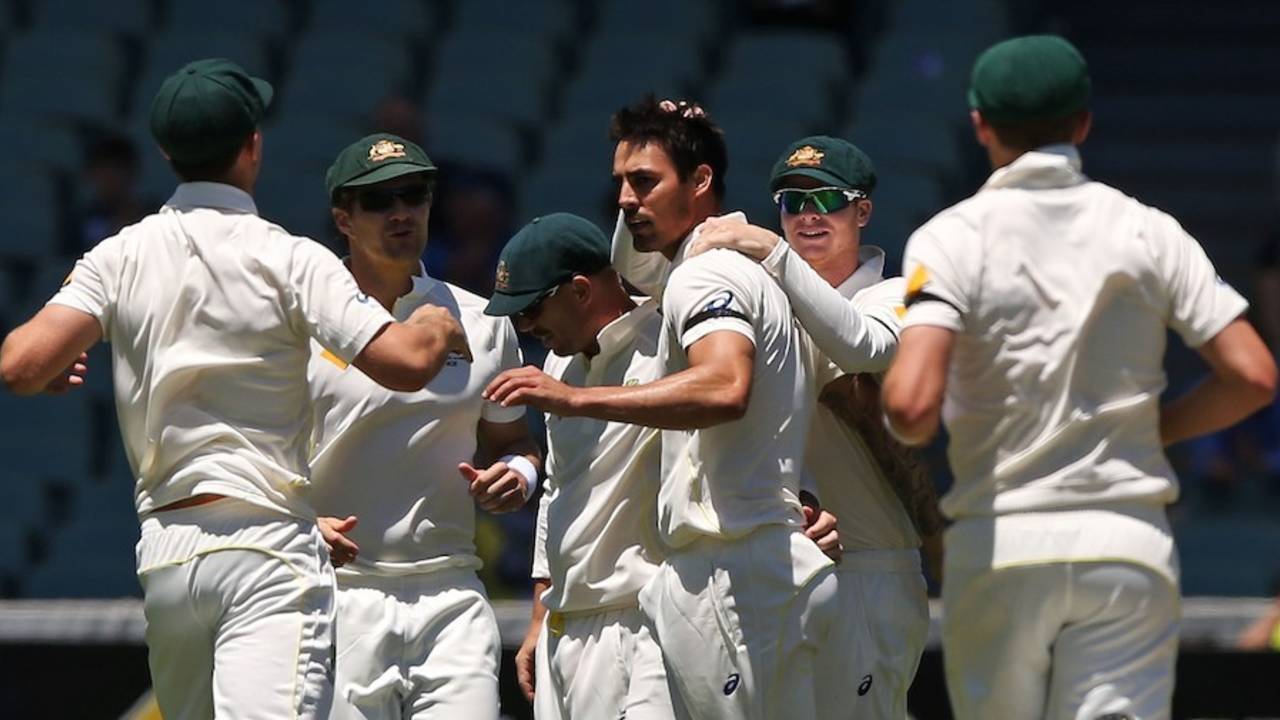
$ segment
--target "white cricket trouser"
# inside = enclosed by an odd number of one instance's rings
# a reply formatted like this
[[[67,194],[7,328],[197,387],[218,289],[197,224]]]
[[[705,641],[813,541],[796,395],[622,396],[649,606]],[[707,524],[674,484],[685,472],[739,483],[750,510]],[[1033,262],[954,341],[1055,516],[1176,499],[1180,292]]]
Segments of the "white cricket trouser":
[[[338,605],[336,694],[332,716],[333,720],[417,720],[496,720],[499,711],[498,673],[501,644],[496,618],[481,582],[471,568],[451,568],[426,573],[398,576],[338,574]]]
[[[943,590],[944,609],[943,640],[946,677],[954,715],[958,720],[1104,720],[1163,720],[1169,718],[1178,637],[1179,591],[1165,576],[1147,567],[1123,561],[1063,562],[980,570],[954,568],[948,557]]]
[[[625,718],[629,720],[670,720],[674,714],[660,648],[652,637],[639,608],[634,606],[595,613],[560,614],[548,613],[537,647],[534,711],[536,720],[584,720]]]
[[[823,641],[817,668],[825,686],[838,688],[840,695],[832,698],[830,714],[821,715],[823,719],[852,718],[871,720],[904,720],[907,716],[907,696],[927,641],[929,625],[927,590],[917,550],[870,550],[844,553],[836,569],[840,617],[831,635]]]
[[[824,701],[837,695],[836,688],[824,687],[814,672],[821,643],[838,621],[838,593],[832,562],[796,528],[770,524],[736,540],[701,539],[672,553],[640,594],[640,603],[661,648],[672,694],[675,717],[702,720],[774,720],[778,718],[830,717]]]
[[[231,498],[207,504],[151,514],[144,519],[137,548],[138,576],[143,589],[149,662],[156,699],[165,720],[240,720],[321,719],[328,715],[333,692],[333,657],[334,577],[325,545],[314,523]]]

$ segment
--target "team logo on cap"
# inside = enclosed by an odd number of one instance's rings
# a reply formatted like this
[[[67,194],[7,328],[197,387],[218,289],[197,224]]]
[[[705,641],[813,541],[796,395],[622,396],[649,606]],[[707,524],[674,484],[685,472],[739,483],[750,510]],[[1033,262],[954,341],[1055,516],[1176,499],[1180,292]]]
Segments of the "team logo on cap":
[[[400,143],[396,143],[386,139],[383,139],[376,142],[370,147],[368,157],[370,162],[378,162],[393,158],[405,157],[405,146]]]
[[[495,274],[495,289],[504,291],[509,289],[509,271],[505,262],[500,260],[497,266]]]
[[[792,153],[786,161],[787,167],[794,167],[803,166],[810,167],[819,166],[825,156],[824,152],[810,145],[805,145]]]

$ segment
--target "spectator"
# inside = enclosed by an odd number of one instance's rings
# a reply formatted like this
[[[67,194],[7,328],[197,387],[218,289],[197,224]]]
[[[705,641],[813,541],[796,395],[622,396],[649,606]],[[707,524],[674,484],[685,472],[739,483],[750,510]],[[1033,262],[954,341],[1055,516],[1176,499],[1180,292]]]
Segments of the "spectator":
[[[88,152],[83,169],[84,188],[74,227],[74,236],[68,250],[75,255],[96,245],[100,240],[118,233],[121,229],[138,221],[155,210],[160,204],[143,198],[137,194],[138,166],[138,154],[135,145],[126,137],[111,132],[95,139]]]
[[[431,239],[424,258],[428,273],[486,297],[491,294],[498,254],[512,233],[514,204],[510,182],[500,174],[457,167],[444,166],[441,172],[435,211],[432,217]]]

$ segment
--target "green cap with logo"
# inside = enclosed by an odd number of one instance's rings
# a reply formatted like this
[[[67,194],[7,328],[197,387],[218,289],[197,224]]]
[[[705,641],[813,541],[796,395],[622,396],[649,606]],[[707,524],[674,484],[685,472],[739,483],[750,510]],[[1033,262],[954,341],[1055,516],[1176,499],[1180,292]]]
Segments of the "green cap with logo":
[[[579,216],[567,213],[556,213],[536,218],[519,230],[502,250],[495,274],[495,290],[484,312],[494,316],[510,316],[525,310],[550,291],[577,275],[592,275],[610,265],[610,241],[595,224]]]
[[[157,143],[170,159],[183,163],[196,164],[213,160],[234,149],[248,138],[259,124],[273,96],[273,87],[264,80],[251,76],[234,62],[219,57],[192,61],[163,82],[153,100],[150,115],[151,131]]]
[[[968,96],[969,106],[991,122],[1002,123],[1061,118],[1087,108],[1091,92],[1091,83],[1086,62],[1077,48],[1064,38],[1054,35],[1033,35],[1013,38],[996,44],[982,53],[974,64]]]
[[[810,136],[790,144],[775,163],[771,173],[769,189],[773,191],[785,187],[787,177],[796,176],[810,177],[838,188],[862,190],[869,195],[876,185],[876,175],[870,158],[854,144],[844,140],[827,136]]]
[[[325,178],[326,186],[331,202],[335,200],[335,193],[338,189],[371,185],[414,173],[430,173],[433,177],[437,168],[419,145],[396,135],[385,133],[376,133],[362,138],[342,150],[327,171]]]

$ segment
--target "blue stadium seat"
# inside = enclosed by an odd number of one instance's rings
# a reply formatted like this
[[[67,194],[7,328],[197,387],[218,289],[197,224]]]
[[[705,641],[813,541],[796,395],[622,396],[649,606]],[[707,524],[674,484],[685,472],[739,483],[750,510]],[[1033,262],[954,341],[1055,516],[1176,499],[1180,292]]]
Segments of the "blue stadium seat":
[[[261,216],[280,225],[291,234],[309,237],[332,247],[338,231],[332,225],[328,199],[325,194],[323,182],[323,170],[307,169],[277,163],[273,165],[265,165],[255,191],[255,200]]]
[[[520,139],[516,132],[507,124],[485,115],[436,115],[430,121],[430,136],[426,149],[429,155],[434,158],[459,162],[475,167],[496,170],[508,175],[514,175],[522,169],[524,160]]]
[[[566,36],[573,27],[574,21],[572,4],[562,0],[545,0],[541,2],[515,2],[503,4],[499,11],[489,0],[460,0],[455,7],[454,23],[457,28],[467,30],[482,28],[496,28],[514,30],[544,38],[558,39]]]
[[[68,480],[83,477],[90,472],[91,442],[94,436],[92,416],[88,397],[81,393],[69,393],[62,396],[44,396],[32,398],[19,398],[5,394],[0,396],[0,416],[9,418],[22,417],[23,422],[7,424],[6,433],[0,434],[0,455],[8,470],[39,478],[57,478]]]
[[[615,144],[609,137],[609,115],[605,113],[574,113],[567,116],[558,124],[548,129],[544,134],[540,152],[541,164],[554,165],[570,159],[574,164],[584,167],[595,167],[598,174],[610,175]]]
[[[870,108],[858,120],[845,128],[840,135],[868,153],[875,165],[894,165],[920,173],[948,177],[958,174],[963,168],[959,145],[959,134],[968,130],[959,125],[962,115],[910,113],[898,113],[885,109]]]
[[[433,4],[429,5],[418,0],[380,0],[375,4],[361,7],[346,0],[313,0],[307,25],[311,30],[354,31],[376,33],[394,36],[409,36],[424,38],[436,31],[437,19]],[[487,9],[491,13],[494,7],[488,4]]]
[[[24,569],[28,562],[27,551],[27,539],[29,531],[26,527],[6,521],[0,523],[0,574],[15,574]]]
[[[151,4],[145,0],[114,0],[110,2],[100,2],[96,0],[41,0],[32,4],[33,26],[44,28],[73,28],[126,33],[141,35],[152,25]]]
[[[211,57],[222,57],[232,60],[254,75],[271,79],[263,39],[251,31],[203,30],[176,28],[154,37],[146,48],[144,68],[134,86],[134,94],[129,116],[134,122],[147,123],[151,103],[163,80],[191,61]]]
[[[0,215],[6,218],[5,232],[0,233],[0,259],[15,259],[39,262],[56,254],[62,242],[59,233],[59,205],[54,178],[47,173],[36,171],[18,173],[16,167],[6,165],[0,172],[0,186],[6,189],[0,195]]]
[[[33,567],[21,590],[27,597],[63,597],[76,598],[141,596],[141,589],[137,581],[135,548],[140,532],[133,501],[132,487],[128,483],[81,483],[76,488],[71,521],[64,527],[47,529],[47,554],[45,561]]]
[[[577,164],[568,157],[552,163],[545,163],[524,178],[519,188],[521,194],[518,202],[517,223],[522,225],[534,217],[556,212],[572,212],[597,223],[610,235],[616,218],[616,202],[609,173],[592,164]]]
[[[547,110],[545,87],[556,71],[556,60],[553,45],[548,41],[513,29],[493,28],[460,28],[442,40],[436,56],[432,80],[424,100],[424,109],[430,114],[450,107],[480,114],[493,114],[513,121],[532,124],[540,122]],[[518,73],[511,72],[512,67],[521,69]]]
[[[635,102],[644,94],[652,93],[659,98],[671,97],[682,98],[703,78],[705,71],[702,55],[696,44],[672,42],[671,38],[662,33],[638,30],[631,32],[597,32],[588,46],[580,63],[580,74],[568,85],[562,105],[564,112],[588,115],[607,116],[622,106]],[[664,49],[659,53],[652,52],[655,45]],[[637,57],[645,58],[644,63],[635,63]]]
[[[11,140],[9,147],[9,159],[15,166],[74,174],[79,171],[83,158],[80,136],[72,124],[51,122],[27,116],[5,114],[0,116],[0,136]]]
[[[264,171],[273,170],[275,166],[288,166],[301,174],[294,178],[301,188],[314,188],[323,197],[324,172],[342,149],[368,133],[362,123],[331,115],[287,112],[275,117],[263,128],[264,140]]]
[[[700,41],[710,35],[720,23],[717,3],[703,2],[688,2],[684,0],[652,0],[639,4],[625,0],[608,0],[597,5],[597,27],[600,32],[623,34],[627,32],[645,32],[666,34],[667,42],[650,47],[650,53],[659,54],[679,44]]]
[[[288,23],[285,4],[280,0],[219,0],[213,3],[206,0],[169,0],[168,26],[177,29],[220,31],[243,31],[248,28],[257,33],[279,35],[287,29]]]
[[[411,61],[407,46],[402,40],[387,36],[368,33],[328,31],[313,31],[301,37],[294,49],[289,75],[278,90],[278,110],[292,114],[316,113],[355,119],[366,119],[380,100],[392,93],[403,93],[410,78]]]
[[[87,121],[109,125],[118,114],[122,60],[121,49],[114,37],[104,33],[66,29],[35,29],[12,39],[0,84],[0,110],[8,114]]]

